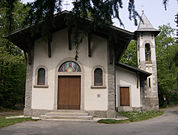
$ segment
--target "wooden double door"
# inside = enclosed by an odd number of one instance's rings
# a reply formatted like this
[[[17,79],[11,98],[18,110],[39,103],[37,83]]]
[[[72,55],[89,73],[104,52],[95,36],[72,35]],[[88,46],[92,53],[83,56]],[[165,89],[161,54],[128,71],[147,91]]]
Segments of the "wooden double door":
[[[58,109],[69,109],[78,110],[80,109],[81,95],[81,77],[79,76],[59,76],[58,79]]]

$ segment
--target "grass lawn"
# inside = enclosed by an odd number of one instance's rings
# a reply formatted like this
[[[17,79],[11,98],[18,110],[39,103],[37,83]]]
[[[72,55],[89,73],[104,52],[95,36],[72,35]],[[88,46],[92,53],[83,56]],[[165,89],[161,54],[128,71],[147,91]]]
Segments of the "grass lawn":
[[[108,119],[102,119],[98,121],[98,123],[111,124],[116,124],[123,123],[127,123],[131,121],[127,120],[122,120]]]
[[[102,119],[98,121],[98,123],[113,124],[124,123],[133,122],[145,120],[159,116],[163,114],[164,112],[160,110],[158,111],[154,111],[155,110],[151,111],[144,111],[140,112],[136,111],[128,112],[119,112],[119,116],[120,115],[124,116],[130,119],[128,120],[122,120],[106,119]]]
[[[32,118],[20,118],[12,119],[8,119],[4,118],[7,116],[0,116],[0,128],[12,125],[16,123],[18,123],[28,121],[32,121]]]
[[[6,109],[2,109],[4,110],[0,110],[0,128],[12,125],[16,123],[18,123],[28,121],[32,121],[32,118],[20,118],[10,119],[6,119],[7,116],[12,116],[23,115],[23,111],[21,110],[16,110]]]
[[[159,116],[163,114],[164,112],[160,110],[159,111],[155,111],[154,110],[150,111],[144,111],[140,112],[136,111],[128,112],[119,112],[120,115],[124,116],[129,118],[130,122],[140,121],[145,120]]]

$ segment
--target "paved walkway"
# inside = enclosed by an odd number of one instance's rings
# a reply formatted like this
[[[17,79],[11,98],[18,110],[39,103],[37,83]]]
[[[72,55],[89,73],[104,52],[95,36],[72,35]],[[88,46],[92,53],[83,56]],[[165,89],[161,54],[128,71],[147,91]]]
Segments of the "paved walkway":
[[[164,115],[161,116],[156,118],[140,122],[137,122],[125,124],[110,124],[110,125],[94,123],[90,122],[69,122],[49,121],[41,121],[33,122],[35,121],[21,123],[0,129],[0,135],[178,135],[178,107],[174,108],[171,108],[166,110]]]

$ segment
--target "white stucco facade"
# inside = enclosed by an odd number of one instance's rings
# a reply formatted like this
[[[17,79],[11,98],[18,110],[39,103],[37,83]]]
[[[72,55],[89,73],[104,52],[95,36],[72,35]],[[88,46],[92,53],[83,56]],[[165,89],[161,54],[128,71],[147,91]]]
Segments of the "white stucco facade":
[[[87,42],[88,44],[87,38],[84,38],[82,42],[79,47],[79,57],[77,61],[74,60],[75,54],[75,50],[74,46],[70,51],[68,47],[67,29],[63,29],[53,34],[53,40],[51,45],[52,47],[51,54],[52,54],[51,58],[48,57],[48,53],[47,42],[43,39],[39,39],[35,41],[34,52],[33,76],[32,87],[32,109],[43,110],[58,110],[57,106],[58,102],[58,76],[67,76],[76,75],[81,76],[81,101],[80,110],[87,111],[107,111],[108,107],[108,61],[107,40],[101,37],[92,34],[91,46],[92,50],[92,55],[90,58],[88,55],[88,49]],[[132,110],[132,108],[137,108],[141,107],[140,90],[140,84],[139,76],[134,72],[124,69],[120,67],[116,67],[116,105],[119,111],[126,110]],[[81,68],[81,72],[72,72],[68,73],[64,72],[58,72],[59,67],[66,61],[74,61],[78,63]],[[130,106],[120,106],[120,87],[129,87],[130,99]],[[100,67],[103,71],[103,87],[94,87],[94,69]],[[45,86],[37,86],[37,71],[40,67],[45,68],[46,73],[45,80]]]
[[[136,73],[120,67],[116,67],[116,90],[117,96],[116,100],[117,106],[119,111],[129,111],[133,109],[131,108],[140,108],[141,106],[140,88],[140,80],[139,75],[138,77]],[[120,106],[120,87],[127,87],[129,88],[130,100],[130,106]]]
[[[107,40],[96,35],[92,35],[91,45],[92,51],[92,57],[88,57],[87,38],[83,39],[83,41],[79,47],[79,57],[76,62],[80,65],[81,69],[81,73],[66,73],[58,72],[58,69],[63,62],[70,60],[74,61],[75,54],[75,50],[74,46],[70,51],[68,47],[67,29],[63,29],[53,34],[53,40],[51,46],[51,58],[48,57],[48,53],[47,42],[42,39],[35,41],[34,52],[33,76],[32,87],[32,109],[55,110],[57,110],[57,98],[58,88],[58,76],[63,75],[77,75],[81,76],[81,105],[80,109],[86,111],[91,111],[95,110],[102,111],[107,111],[108,107],[108,83],[107,79],[108,73],[107,64],[108,66],[107,49]],[[99,88],[97,87],[93,87],[93,74],[94,68],[99,66],[102,67],[104,73],[103,77],[104,86]],[[36,70],[41,67],[46,67],[47,71],[46,83],[44,87],[38,87],[36,81],[37,75]]]

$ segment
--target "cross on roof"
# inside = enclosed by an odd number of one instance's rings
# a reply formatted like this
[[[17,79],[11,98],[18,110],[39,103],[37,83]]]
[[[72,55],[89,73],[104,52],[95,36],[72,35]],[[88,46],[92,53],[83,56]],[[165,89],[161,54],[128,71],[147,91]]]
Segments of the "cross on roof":
[[[67,6],[65,7],[66,9],[67,10],[69,5],[71,5],[67,2],[69,1],[65,1],[64,6]]]

